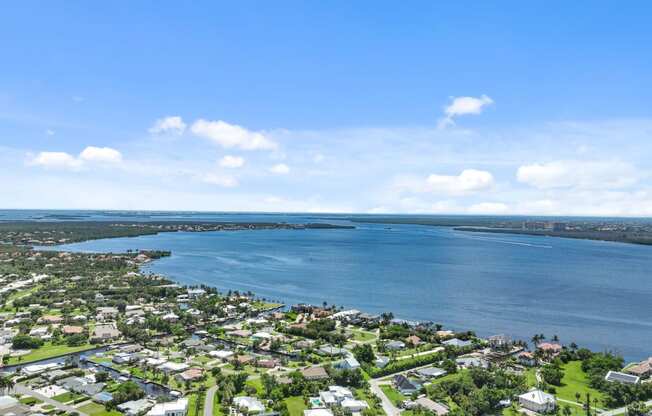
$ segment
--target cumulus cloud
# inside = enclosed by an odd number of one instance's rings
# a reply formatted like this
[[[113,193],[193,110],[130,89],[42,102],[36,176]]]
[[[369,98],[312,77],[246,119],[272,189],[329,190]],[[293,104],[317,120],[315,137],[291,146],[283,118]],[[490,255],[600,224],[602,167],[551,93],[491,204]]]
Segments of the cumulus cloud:
[[[439,127],[441,128],[455,124],[454,119],[459,116],[466,115],[474,115],[481,114],[485,107],[494,103],[493,99],[488,96],[483,94],[482,96],[478,97],[463,96],[461,97],[452,97],[452,100],[450,104],[444,108],[445,117],[439,120]]]
[[[152,127],[147,130],[152,134],[174,134],[179,135],[183,134],[187,126],[180,116],[168,116],[156,120]]]
[[[282,175],[287,174],[291,171],[290,170],[289,166],[283,163],[282,163],[274,165],[270,168],[270,172],[276,174],[280,174]]]
[[[494,185],[494,179],[492,174],[487,171],[472,169],[465,169],[458,175],[443,175],[431,174],[427,179],[428,189],[432,192],[443,192],[452,194],[459,193],[471,193],[486,190],[490,188]]]
[[[49,169],[72,170],[78,170],[89,164],[116,164],[122,162],[122,154],[117,150],[107,147],[103,147],[87,146],[77,157],[65,152],[41,152],[34,156],[29,158],[27,164],[31,166],[38,166]]]
[[[201,176],[200,180],[208,184],[214,185],[222,187],[229,188],[235,187],[239,185],[237,179],[231,176],[225,175],[221,175],[213,173],[208,173]]]
[[[106,147],[102,147],[88,146],[80,153],[79,158],[84,161],[92,162],[109,163],[120,163],[122,160],[122,154],[118,151],[112,148]]]
[[[517,181],[539,189],[572,188],[595,189],[623,188],[635,184],[640,176],[636,169],[630,164],[618,161],[580,161],[567,160],[563,161],[554,161],[546,163],[538,163],[520,166],[517,171]]]
[[[77,170],[82,166],[82,162],[73,156],[65,152],[40,152],[29,161],[28,164],[34,166],[38,166],[49,169]]]
[[[230,124],[221,120],[215,121],[200,119],[193,123],[191,130],[194,135],[208,139],[225,148],[238,148],[244,150],[273,150],[278,147],[277,143],[273,141],[261,132],[254,132],[238,125]]]
[[[45,133],[47,134],[45,135],[51,136],[55,135],[55,131],[50,129],[47,129]]]
[[[222,167],[227,168],[239,168],[245,165],[245,159],[241,157],[236,156],[226,155],[219,161],[219,165]]]

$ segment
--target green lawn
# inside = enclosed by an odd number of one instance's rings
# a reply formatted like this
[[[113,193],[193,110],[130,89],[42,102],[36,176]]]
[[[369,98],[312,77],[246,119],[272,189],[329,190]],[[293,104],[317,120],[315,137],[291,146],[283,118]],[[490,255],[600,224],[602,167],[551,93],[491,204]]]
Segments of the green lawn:
[[[392,386],[388,385],[380,385],[381,390],[382,390],[389,400],[393,402],[394,403],[401,402],[407,399],[406,398],[406,397],[398,391],[393,388]]]
[[[119,416],[123,414],[115,410],[111,411],[107,411],[103,405],[96,403],[90,403],[85,405],[78,408],[79,411],[87,414],[91,416]]]
[[[69,347],[66,345],[53,345],[49,343],[45,343],[41,348],[32,351],[28,354],[24,355],[21,357],[10,357],[8,364],[10,365],[17,364],[26,364],[30,362],[46,359],[69,353],[77,352],[92,349],[98,346],[87,344],[76,347]]]
[[[62,403],[66,403],[76,399],[82,397],[81,395],[72,392],[68,392],[52,397],[52,399]]]
[[[303,416],[303,410],[308,409],[304,402],[302,397],[290,397],[284,400],[288,408],[290,416]]]
[[[251,386],[255,388],[257,392],[257,394],[259,394],[263,391],[263,387],[262,382],[260,378],[256,378],[258,379],[251,379],[246,381],[246,385],[247,385]]]
[[[367,331],[357,330],[351,330],[351,334],[352,334],[354,340],[363,342],[367,342],[375,340],[377,337],[375,334]]]
[[[586,374],[581,370],[581,361],[572,361],[561,366],[564,371],[564,376],[562,379],[562,386],[556,387],[556,395],[560,398],[572,401],[576,401],[575,392],[580,393],[582,397],[581,400],[585,400],[586,392],[590,394],[592,400],[595,398],[599,399],[600,403],[599,407],[604,406],[604,394],[594,389],[589,386],[589,381]]]

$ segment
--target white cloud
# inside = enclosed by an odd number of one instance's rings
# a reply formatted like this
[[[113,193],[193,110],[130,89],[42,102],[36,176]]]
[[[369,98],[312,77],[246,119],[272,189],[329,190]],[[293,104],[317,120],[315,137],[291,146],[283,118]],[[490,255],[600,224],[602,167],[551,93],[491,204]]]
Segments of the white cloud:
[[[214,121],[199,119],[191,127],[192,134],[208,139],[225,148],[238,148],[244,150],[273,150],[278,147],[277,143],[273,141],[261,132],[256,132],[250,131],[243,127],[227,123],[221,120]]]
[[[79,158],[84,161],[92,162],[109,163],[120,163],[122,160],[122,154],[118,151],[112,148],[106,147],[102,147],[88,146],[80,153]]]
[[[187,126],[180,116],[168,116],[156,120],[153,126],[147,130],[152,134],[174,134],[179,135],[183,134]]]
[[[73,156],[65,152],[40,152],[27,163],[30,165],[43,167],[49,169],[77,170],[82,166],[82,162]]]
[[[321,163],[324,159],[324,155],[320,153],[314,155],[313,160],[314,163]]]
[[[525,165],[520,166],[517,171],[517,180],[539,189],[571,188],[590,189],[599,189],[622,188],[630,186],[636,183],[640,175],[632,165],[618,161],[555,161],[546,163]]]
[[[508,212],[509,208],[506,204],[502,203],[492,202],[483,202],[476,204],[472,205],[467,209],[468,213],[478,215],[491,215],[504,214]]]
[[[51,136],[55,135],[55,131],[50,129],[47,129],[45,133],[47,134],[45,135]]]
[[[485,107],[494,103],[493,99],[488,96],[483,94],[483,95],[477,98],[468,96],[456,97],[452,97],[452,102],[444,108],[445,117],[439,120],[439,127],[442,128],[450,125],[454,125],[454,118],[463,115],[474,115],[481,114],[484,108]]]
[[[227,168],[239,168],[245,165],[245,159],[241,157],[236,156],[226,155],[219,161],[219,165],[222,167]]]
[[[226,175],[221,175],[213,173],[208,173],[201,176],[200,180],[208,184],[215,185],[222,187],[229,188],[235,187],[239,184],[236,178]]]
[[[270,168],[270,172],[276,174],[283,174],[281,175],[287,174],[291,171],[288,165],[282,163],[274,165]]]
[[[465,169],[458,175],[443,175],[433,174],[429,175],[426,181],[425,189],[427,192],[444,193],[452,195],[467,194],[483,191],[491,188],[494,184],[494,179],[492,174],[487,171],[472,169]]]
[[[77,103],[81,103],[81,102],[85,101],[85,98],[81,96],[74,96],[73,95],[72,100]]]

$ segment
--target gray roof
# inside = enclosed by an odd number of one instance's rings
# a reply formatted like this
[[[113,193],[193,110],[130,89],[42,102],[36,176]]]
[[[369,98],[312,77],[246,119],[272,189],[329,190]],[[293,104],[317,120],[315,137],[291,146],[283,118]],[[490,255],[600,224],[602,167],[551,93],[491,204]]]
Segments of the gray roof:
[[[605,377],[605,380],[608,381],[613,382],[613,381],[622,383],[627,384],[636,384],[640,381],[639,377],[624,373],[620,372],[613,371],[609,371]]]

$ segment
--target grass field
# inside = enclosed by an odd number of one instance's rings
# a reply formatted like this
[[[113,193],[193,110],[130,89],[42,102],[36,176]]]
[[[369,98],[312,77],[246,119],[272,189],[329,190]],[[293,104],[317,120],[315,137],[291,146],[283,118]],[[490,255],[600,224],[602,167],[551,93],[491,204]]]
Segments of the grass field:
[[[87,344],[76,347],[69,347],[66,345],[53,345],[49,343],[45,343],[41,348],[32,351],[28,354],[24,355],[21,357],[10,357],[8,365],[19,364],[26,364],[30,362],[46,359],[70,353],[88,350],[98,347],[90,344]]]
[[[62,403],[66,403],[76,399],[82,397],[81,395],[72,392],[68,392],[52,397],[52,399]]]
[[[287,406],[290,416],[303,416],[303,410],[308,409],[304,402],[302,397],[290,397],[284,400]]]
[[[79,411],[87,414],[91,416],[119,416],[123,414],[115,410],[107,411],[103,405],[95,403],[90,403],[85,405],[78,408]]]
[[[556,396],[560,398],[572,401],[576,401],[575,393],[580,393],[582,398],[584,401],[587,391],[590,395],[592,400],[596,398],[599,400],[599,407],[604,407],[604,394],[594,389],[589,386],[589,381],[586,374],[581,370],[581,361],[572,361],[561,366],[564,371],[564,376],[560,387],[556,387]]]
[[[394,403],[400,402],[406,399],[406,397],[398,391],[393,388],[392,386],[388,385],[380,385],[381,390],[384,392],[388,399]]]

